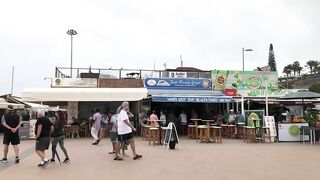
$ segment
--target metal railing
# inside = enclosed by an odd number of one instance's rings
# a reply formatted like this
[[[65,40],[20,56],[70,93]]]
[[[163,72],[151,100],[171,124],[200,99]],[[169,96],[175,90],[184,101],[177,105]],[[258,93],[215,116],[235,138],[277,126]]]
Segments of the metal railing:
[[[154,70],[122,69],[115,69],[87,68],[72,68],[72,73],[76,78],[80,78],[85,74],[96,74],[102,79],[136,79],[153,78],[157,78],[172,77],[172,72],[180,72],[185,73],[185,78],[207,78],[211,79],[211,72],[209,71],[199,71],[195,72],[189,71],[164,70]],[[64,67],[56,67],[55,72],[55,77],[58,78],[70,78],[70,74],[69,74],[71,71],[69,67],[68,68]]]

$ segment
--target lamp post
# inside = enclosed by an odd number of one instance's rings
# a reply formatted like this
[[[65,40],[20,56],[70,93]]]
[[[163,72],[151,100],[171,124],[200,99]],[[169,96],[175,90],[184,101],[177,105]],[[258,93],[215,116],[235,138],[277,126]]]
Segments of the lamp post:
[[[71,36],[71,59],[70,74],[71,79],[72,77],[72,68],[73,54],[73,36],[78,34],[77,31],[73,30],[75,29],[71,29],[67,31],[67,34]]]
[[[242,58],[243,70],[244,72],[244,52],[247,51],[253,51],[253,49],[248,49],[242,48]]]

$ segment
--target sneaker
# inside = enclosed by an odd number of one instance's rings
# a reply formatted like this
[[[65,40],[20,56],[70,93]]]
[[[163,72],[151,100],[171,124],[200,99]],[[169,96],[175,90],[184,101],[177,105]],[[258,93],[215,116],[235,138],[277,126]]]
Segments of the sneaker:
[[[44,169],[50,162],[50,160],[46,160],[48,161],[43,161],[44,163],[43,162],[42,166]]]
[[[64,159],[66,160],[63,161],[63,163],[68,163],[70,160],[68,157]]]
[[[51,163],[55,163],[55,159],[51,159],[50,161]]]
[[[19,163],[20,162],[20,158],[18,157],[15,158],[15,163]]]
[[[97,145],[99,143],[95,142],[93,143],[91,144],[93,145]]]
[[[2,158],[0,161],[3,163],[7,163],[8,162],[7,158]]]
[[[99,138],[96,142],[98,145],[100,141],[100,140]]]

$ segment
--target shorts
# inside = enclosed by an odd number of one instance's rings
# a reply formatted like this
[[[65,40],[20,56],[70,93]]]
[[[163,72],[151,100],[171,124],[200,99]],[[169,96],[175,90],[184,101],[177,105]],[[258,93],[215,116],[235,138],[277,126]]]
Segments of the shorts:
[[[124,142],[129,140],[133,138],[132,132],[129,133],[120,135],[118,133],[118,139],[120,142]]]
[[[106,128],[108,126],[103,122],[101,120],[100,127],[101,128]]]
[[[43,138],[39,138],[36,142],[36,146],[35,150],[38,151],[44,151],[48,149],[50,144],[50,137],[41,137]]]
[[[16,145],[20,144],[20,138],[18,133],[9,133],[11,134],[4,133],[3,142],[3,144],[9,145],[11,143],[12,145]]]
[[[117,142],[118,134],[117,132],[110,132],[110,138],[111,142]]]

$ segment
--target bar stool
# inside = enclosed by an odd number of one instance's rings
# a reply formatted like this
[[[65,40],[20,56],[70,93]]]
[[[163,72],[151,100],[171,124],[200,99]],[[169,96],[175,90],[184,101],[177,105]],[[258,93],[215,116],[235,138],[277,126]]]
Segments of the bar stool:
[[[159,129],[155,127],[150,127],[149,130],[149,139],[148,137],[149,143],[149,147],[152,140],[153,144],[154,146],[155,144],[155,142],[158,141],[159,133]]]
[[[240,139],[243,138],[244,138],[244,124],[237,124],[236,127],[236,138]]]
[[[262,127],[260,128],[261,134],[262,143],[263,142],[267,142],[265,140],[267,139],[265,138],[269,139],[269,142],[271,142],[271,137],[270,128],[268,127]]]
[[[195,132],[196,126],[191,124],[189,124],[188,127],[188,131],[187,136],[190,138],[195,138]]]
[[[202,141],[208,142],[207,141],[207,131],[206,133],[207,129],[207,126],[205,125],[199,125],[198,127],[199,133],[198,137],[199,139],[200,144]]]
[[[244,141],[247,143],[254,142],[256,139],[256,129],[255,127],[245,126],[244,128],[245,132],[244,135],[245,133]]]
[[[228,125],[226,124],[221,124],[222,132],[222,136],[226,137],[227,135],[228,129]]]
[[[165,127],[161,127],[161,138],[163,142],[166,134],[166,130],[169,128]]]
[[[144,127],[144,131],[143,136],[144,140],[148,140],[150,135],[148,134],[150,134],[150,130],[151,126],[145,125],[146,126],[142,126]]]
[[[235,133],[236,126],[234,125],[228,125],[227,128],[228,132],[227,130],[227,136],[231,138],[232,138]]]
[[[217,126],[211,126],[210,129],[212,129],[213,141],[216,143],[222,143],[221,137],[222,133],[221,135],[222,128]]]

